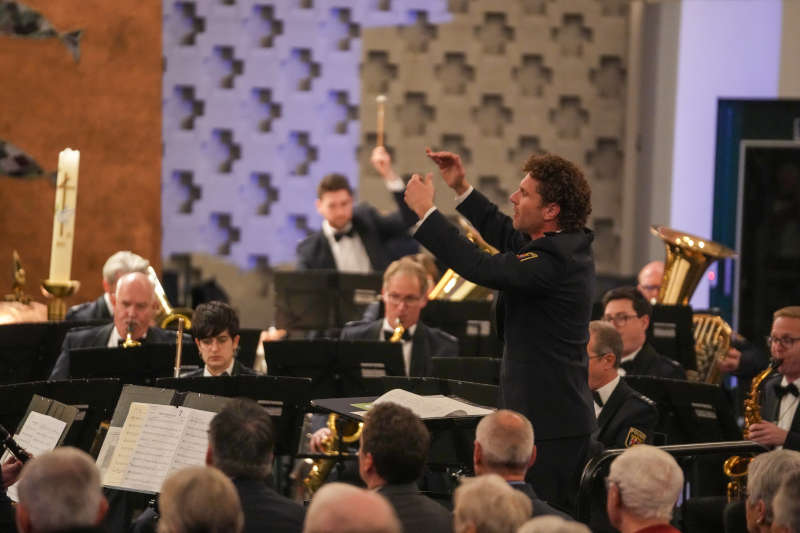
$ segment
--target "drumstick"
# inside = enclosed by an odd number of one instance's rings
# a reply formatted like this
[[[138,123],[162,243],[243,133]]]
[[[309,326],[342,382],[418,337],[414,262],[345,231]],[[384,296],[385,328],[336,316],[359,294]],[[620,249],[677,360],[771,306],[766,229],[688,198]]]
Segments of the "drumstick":
[[[377,146],[384,147],[384,105],[387,99],[386,95],[379,95],[376,97],[377,109]]]

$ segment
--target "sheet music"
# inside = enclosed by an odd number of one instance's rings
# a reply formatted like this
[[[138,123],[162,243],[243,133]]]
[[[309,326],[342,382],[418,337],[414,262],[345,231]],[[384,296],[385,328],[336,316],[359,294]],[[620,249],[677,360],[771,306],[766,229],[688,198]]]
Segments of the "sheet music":
[[[56,447],[66,426],[66,422],[31,410],[19,434],[14,436],[17,443],[24,449],[35,456],[51,451]],[[7,489],[7,496],[14,501],[18,501],[16,483]],[[7,456],[3,455],[2,461],[4,462]]]
[[[170,472],[190,466],[201,466],[205,464],[205,459],[208,446],[208,430],[211,420],[216,413],[183,407],[179,407],[180,416],[185,418],[185,423],[180,440],[180,446],[177,445]]]
[[[373,403],[390,402],[403,406],[409,409],[422,419],[431,418],[440,418],[458,416],[481,416],[489,414],[494,410],[477,406],[441,395],[429,396],[422,396],[400,389],[393,389],[376,399]]]
[[[149,404],[134,402],[131,404],[115,450],[114,451],[110,463],[103,479],[103,485],[117,486],[121,486],[129,463],[136,445],[140,433],[148,412]]]
[[[120,437],[122,429],[121,427],[110,426],[108,429],[96,461],[97,466],[100,471],[101,479],[104,479]]]
[[[164,479],[169,471],[173,456],[180,440],[180,430],[184,422],[178,417],[178,410],[175,406],[149,404],[147,416],[142,427],[122,482],[124,487],[140,491],[158,492]]]

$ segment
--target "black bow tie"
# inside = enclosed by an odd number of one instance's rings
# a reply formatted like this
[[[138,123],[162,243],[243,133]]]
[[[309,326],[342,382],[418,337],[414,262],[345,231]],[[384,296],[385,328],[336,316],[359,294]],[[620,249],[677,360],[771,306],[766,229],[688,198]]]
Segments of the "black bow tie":
[[[384,340],[388,341],[389,340],[390,340],[394,333],[395,332],[391,331],[384,330],[383,332],[384,336]],[[403,341],[409,341],[411,340],[411,336],[408,330],[404,330],[404,331],[401,338]]]
[[[599,407],[603,407],[604,404],[598,391],[595,390],[591,392],[594,399],[594,401]]]
[[[791,383],[786,386],[783,386],[778,382],[775,387],[775,393],[779,399],[783,398],[787,394],[791,394],[797,397],[800,395],[800,392],[795,384]]]
[[[342,238],[347,237],[352,237],[355,235],[355,231],[353,226],[352,225],[348,231],[335,232],[333,235],[336,242],[339,242]]]

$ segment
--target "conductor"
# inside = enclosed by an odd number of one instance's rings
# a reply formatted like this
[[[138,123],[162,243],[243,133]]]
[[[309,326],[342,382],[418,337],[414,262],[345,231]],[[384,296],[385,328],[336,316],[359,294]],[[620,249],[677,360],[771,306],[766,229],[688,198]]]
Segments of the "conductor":
[[[528,474],[528,480],[536,487],[542,498],[563,507],[572,507],[589,446],[590,435],[596,426],[589,387],[586,350],[595,272],[591,244],[594,234],[584,227],[591,209],[590,188],[581,171],[573,164],[555,155],[532,155],[522,168],[525,174],[518,188],[510,197],[514,216],[510,218],[467,182],[460,157],[452,152],[426,152],[437,165],[445,182],[457,195],[458,209],[500,253],[494,256],[484,253],[466,239],[435,207],[432,175],[414,175],[406,188],[405,201],[420,218],[414,237],[445,264],[470,281],[500,291],[497,321],[504,345],[500,376],[499,407],[515,410],[526,416],[537,429],[538,460]]]

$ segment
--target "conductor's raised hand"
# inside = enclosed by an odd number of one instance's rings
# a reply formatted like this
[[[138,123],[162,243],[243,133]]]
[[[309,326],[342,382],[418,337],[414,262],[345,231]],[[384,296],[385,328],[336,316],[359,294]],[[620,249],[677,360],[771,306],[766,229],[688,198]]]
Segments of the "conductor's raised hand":
[[[469,188],[469,184],[465,180],[465,171],[459,155],[448,151],[434,152],[430,148],[426,148],[426,154],[439,168],[443,179],[447,184],[451,188],[459,195],[463,193]]]
[[[435,191],[434,189],[432,173],[428,173],[425,177],[419,174],[413,174],[405,189],[405,202],[421,219],[433,205],[434,195]]]

